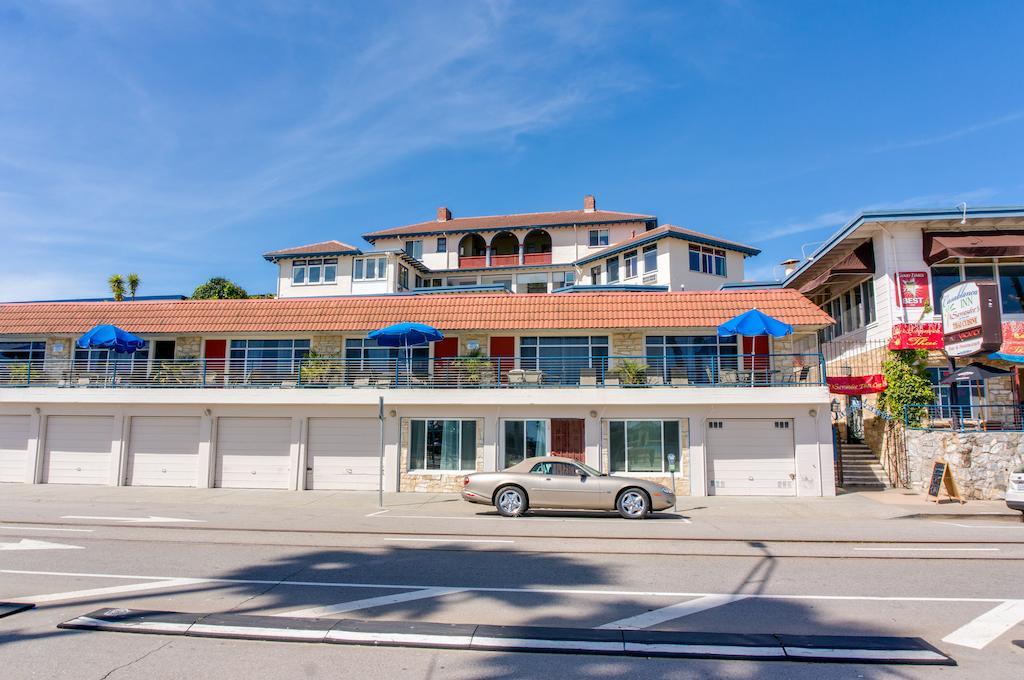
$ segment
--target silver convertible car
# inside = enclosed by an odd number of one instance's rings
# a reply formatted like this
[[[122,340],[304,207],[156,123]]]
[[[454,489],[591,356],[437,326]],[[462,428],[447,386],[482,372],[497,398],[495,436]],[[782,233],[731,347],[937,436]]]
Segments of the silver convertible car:
[[[569,458],[547,456],[529,458],[500,472],[486,473],[473,473],[466,476],[461,494],[463,499],[470,502],[495,506],[500,514],[507,517],[519,517],[532,508],[563,508],[597,510],[617,510],[622,517],[629,519],[643,519],[653,510],[662,510],[675,506],[675,495],[672,489],[648,480],[607,475]]]

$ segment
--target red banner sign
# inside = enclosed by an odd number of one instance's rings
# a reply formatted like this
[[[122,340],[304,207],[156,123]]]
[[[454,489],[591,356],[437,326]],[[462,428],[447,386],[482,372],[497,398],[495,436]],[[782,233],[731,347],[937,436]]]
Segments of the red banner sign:
[[[883,392],[887,386],[884,376],[879,374],[860,376],[827,377],[827,384],[831,393],[843,395],[859,395]]]
[[[930,350],[943,349],[943,335],[942,324],[937,322],[916,324],[909,323],[895,324],[893,328],[893,335],[888,345],[888,349],[893,350],[913,349]]]
[[[909,308],[922,308],[930,299],[929,279],[927,272],[898,272],[898,285],[899,293],[896,304]]]
[[[1002,329],[1003,343],[998,351],[1003,354],[1024,356],[1024,322],[1020,321],[1013,321],[1011,322],[1003,322]]]

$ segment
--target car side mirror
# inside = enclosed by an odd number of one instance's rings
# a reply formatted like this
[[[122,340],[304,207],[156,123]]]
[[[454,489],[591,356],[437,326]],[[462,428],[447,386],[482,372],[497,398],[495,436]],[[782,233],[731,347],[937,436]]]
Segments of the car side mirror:
[[[581,472],[579,476],[581,481],[584,481],[590,476],[586,473]]]

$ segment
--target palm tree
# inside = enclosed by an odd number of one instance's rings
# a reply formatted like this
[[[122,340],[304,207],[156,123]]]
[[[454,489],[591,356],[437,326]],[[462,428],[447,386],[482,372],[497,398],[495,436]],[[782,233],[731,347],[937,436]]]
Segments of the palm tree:
[[[127,276],[127,284],[131,300],[134,301],[136,297],[136,293],[140,284],[140,276],[136,273],[129,273]]]
[[[108,282],[111,291],[115,301],[123,301],[125,290],[125,283],[123,277],[119,274],[115,274],[109,277]]]

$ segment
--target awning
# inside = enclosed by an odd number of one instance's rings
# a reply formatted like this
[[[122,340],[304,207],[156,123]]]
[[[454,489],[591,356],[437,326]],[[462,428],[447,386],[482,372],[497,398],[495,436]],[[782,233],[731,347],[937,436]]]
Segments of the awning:
[[[929,265],[951,257],[1001,257],[1024,256],[1024,231],[987,231],[983,232],[924,232],[923,237],[923,260]]]
[[[872,241],[868,240],[857,247],[842,260],[829,268],[819,276],[800,287],[799,291],[804,294],[808,293],[827,283],[833,277],[842,277],[854,275],[866,275],[875,273],[875,265],[874,250]]]

